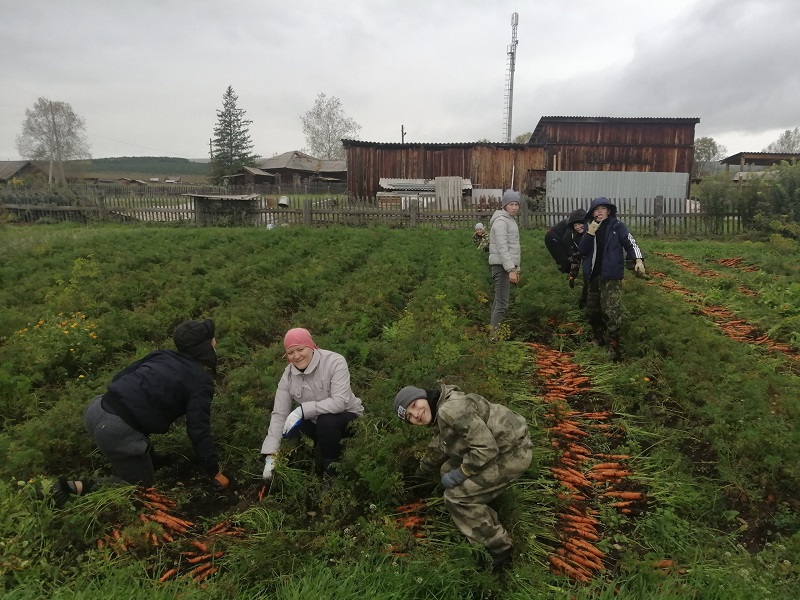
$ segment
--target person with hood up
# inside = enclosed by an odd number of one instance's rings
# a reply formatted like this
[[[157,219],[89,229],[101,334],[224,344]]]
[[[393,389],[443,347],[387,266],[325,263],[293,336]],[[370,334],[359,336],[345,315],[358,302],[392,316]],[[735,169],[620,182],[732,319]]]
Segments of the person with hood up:
[[[109,483],[152,485],[155,469],[163,464],[164,456],[156,454],[149,435],[166,433],[173,422],[185,414],[187,435],[191,441],[197,462],[210,478],[214,489],[220,491],[228,489],[232,483],[231,476],[221,471],[210,428],[211,405],[215,389],[212,377],[205,369],[215,373],[217,361],[214,321],[208,319],[204,321],[186,320],[176,327],[173,338],[177,350],[157,350],[128,366],[114,376],[105,393],[94,398],[84,412],[84,424],[116,475]],[[101,483],[90,479],[68,481],[61,477],[51,490],[59,506],[67,501],[71,495],[81,495],[91,491]]]
[[[262,443],[261,453],[264,457],[264,468],[262,477],[266,481],[272,478],[275,465],[275,456],[280,448],[281,438],[298,438],[301,433],[313,439],[321,455],[321,473],[326,476],[336,476],[335,464],[341,457],[341,440],[348,435],[348,425],[363,414],[364,409],[360,399],[354,395],[350,385],[350,375],[346,359],[340,354],[319,348],[314,342],[309,331],[302,328],[293,328],[284,335],[285,358],[288,362],[277,388],[267,435]]]
[[[488,262],[494,285],[494,296],[490,321],[492,328],[497,328],[502,321],[508,309],[511,285],[517,285],[520,280],[520,268],[521,254],[519,230],[514,217],[518,214],[521,206],[519,192],[509,189],[504,192],[501,203],[501,209],[495,211],[490,221],[490,237]]]
[[[598,197],[592,201],[587,216],[588,224],[586,233],[579,242],[579,250],[583,258],[583,275],[588,284],[588,293],[586,305],[587,318],[592,329],[593,341],[599,345],[608,344],[616,360],[620,358],[619,338],[622,319],[621,304],[622,281],[625,269],[625,255],[634,262],[636,274],[645,276],[644,258],[641,250],[623,222],[617,219],[617,207],[608,198]]]
[[[476,393],[463,393],[457,386],[443,385],[439,389],[426,390],[412,386],[403,387],[395,397],[393,406],[395,414],[402,420],[413,425],[430,427],[433,435],[426,455],[421,459],[416,477],[437,477],[444,489],[444,501],[454,523],[472,544],[482,544],[492,557],[492,566],[495,571],[508,567],[512,560],[512,538],[499,521],[497,513],[488,504],[497,497],[513,482],[526,472],[532,460],[532,445],[526,419],[501,404],[491,403]]]
[[[569,273],[573,256],[577,251],[577,242],[584,233],[584,220],[586,216],[586,211],[582,209],[575,209],[568,218],[560,221],[548,229],[544,237],[545,245],[562,273]]]

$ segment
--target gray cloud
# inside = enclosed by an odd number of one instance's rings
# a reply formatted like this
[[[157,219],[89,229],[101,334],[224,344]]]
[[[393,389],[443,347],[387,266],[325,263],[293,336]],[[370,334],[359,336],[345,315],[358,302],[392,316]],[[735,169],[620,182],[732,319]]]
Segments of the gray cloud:
[[[477,0],[354,0],[344,3],[303,0],[288,2],[189,0],[114,2],[40,0],[15,13],[14,26],[3,28],[3,52],[0,58],[0,159],[17,159],[14,142],[27,109],[41,96],[66,101],[86,120],[93,156],[166,155],[196,158],[205,156],[224,90],[231,84],[252,123],[251,136],[258,152],[267,156],[304,146],[299,116],[310,108],[319,91],[339,97],[347,114],[362,125],[361,138],[376,141],[399,141],[401,124],[409,131],[405,141],[456,142],[501,137],[506,52],[512,11],[519,11],[519,44],[515,82],[513,135],[532,129],[542,115],[701,117],[697,135],[709,135],[728,145],[730,151],[759,150],[782,130],[799,126],[800,73],[790,62],[797,52],[800,17],[795,0],[669,0],[659,1],[617,0],[610,2],[544,0],[521,7],[509,0],[488,3]]]

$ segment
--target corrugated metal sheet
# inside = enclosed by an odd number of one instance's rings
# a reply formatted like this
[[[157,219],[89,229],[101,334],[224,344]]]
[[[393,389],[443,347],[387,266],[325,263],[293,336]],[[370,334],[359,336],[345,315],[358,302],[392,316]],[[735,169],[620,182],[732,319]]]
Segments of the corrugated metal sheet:
[[[379,186],[385,190],[403,190],[426,191],[435,191],[435,180],[386,178],[379,179]],[[472,184],[470,180],[462,178],[461,182],[462,190],[467,190],[472,189]]]
[[[617,199],[626,199],[617,207],[628,212],[644,212],[656,196],[683,199],[687,197],[689,173],[658,173],[549,171],[546,175],[546,212],[560,211],[567,201],[577,200],[575,207],[587,208],[592,199],[601,196],[607,197],[613,201]],[[553,217],[552,222],[557,222],[561,218]]]

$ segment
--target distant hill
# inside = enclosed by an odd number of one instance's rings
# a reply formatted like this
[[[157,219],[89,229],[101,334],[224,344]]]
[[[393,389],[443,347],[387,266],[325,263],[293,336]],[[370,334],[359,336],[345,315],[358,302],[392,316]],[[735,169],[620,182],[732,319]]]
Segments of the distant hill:
[[[162,157],[117,157],[111,158],[94,159],[83,161],[70,161],[69,168],[70,172],[79,173],[85,177],[95,177],[113,179],[125,177],[147,181],[151,178],[157,177],[162,180],[166,178],[180,179],[188,183],[205,183],[210,171],[210,166],[208,162],[203,163],[184,158]]]

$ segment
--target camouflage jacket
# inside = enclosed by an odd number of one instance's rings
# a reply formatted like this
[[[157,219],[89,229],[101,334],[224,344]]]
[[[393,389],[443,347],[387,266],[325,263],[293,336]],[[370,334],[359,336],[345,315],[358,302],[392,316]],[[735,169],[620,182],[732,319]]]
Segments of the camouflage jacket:
[[[500,455],[528,442],[529,432],[526,420],[503,405],[491,403],[481,396],[473,393],[465,394],[455,386],[443,385],[437,406],[435,419],[431,425],[435,434],[429,445],[427,455],[420,461],[420,468],[427,472],[438,472],[439,467],[450,458],[461,463],[463,471],[468,475],[474,475],[488,463]]]
[[[482,250],[489,252],[489,234],[485,232],[483,236],[474,234],[472,239],[477,249]]]

